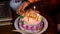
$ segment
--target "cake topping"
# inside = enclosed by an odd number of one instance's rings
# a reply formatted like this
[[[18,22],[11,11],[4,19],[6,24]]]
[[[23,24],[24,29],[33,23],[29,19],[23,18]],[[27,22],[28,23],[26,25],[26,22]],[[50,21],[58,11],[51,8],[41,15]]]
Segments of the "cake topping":
[[[20,19],[21,17],[23,21],[27,24],[31,25],[35,25],[41,22],[42,18],[42,17],[38,12],[38,11],[30,9],[31,10],[26,10],[26,12],[21,15],[20,14]]]

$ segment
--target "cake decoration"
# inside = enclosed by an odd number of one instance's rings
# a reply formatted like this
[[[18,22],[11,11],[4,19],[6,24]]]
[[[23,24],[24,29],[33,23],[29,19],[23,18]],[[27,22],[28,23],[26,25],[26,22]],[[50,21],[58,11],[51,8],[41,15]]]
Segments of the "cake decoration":
[[[39,11],[35,10],[29,9],[30,10],[26,10],[26,12],[21,14],[20,17],[20,21],[19,26],[22,30],[33,33],[33,32],[37,32],[40,31],[43,26],[43,23],[42,25],[43,22],[42,23],[43,18],[38,12]]]

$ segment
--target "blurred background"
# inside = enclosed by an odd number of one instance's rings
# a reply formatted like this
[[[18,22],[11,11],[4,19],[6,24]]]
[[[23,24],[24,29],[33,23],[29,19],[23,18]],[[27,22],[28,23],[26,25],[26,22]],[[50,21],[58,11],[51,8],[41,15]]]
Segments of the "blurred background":
[[[41,8],[37,9],[40,11],[41,15],[43,15],[47,20],[49,25],[48,28],[43,34],[58,34],[56,33],[60,34],[60,0],[43,0],[39,3],[37,3],[41,5],[37,6]],[[14,22],[15,20],[19,15],[16,14],[16,10],[14,10],[10,5],[10,1],[12,0],[0,0],[0,34],[22,34],[17,32],[11,31],[16,29],[14,27]],[[24,0],[21,2],[23,2],[28,0]],[[18,3],[18,2],[17,1],[17,3]]]

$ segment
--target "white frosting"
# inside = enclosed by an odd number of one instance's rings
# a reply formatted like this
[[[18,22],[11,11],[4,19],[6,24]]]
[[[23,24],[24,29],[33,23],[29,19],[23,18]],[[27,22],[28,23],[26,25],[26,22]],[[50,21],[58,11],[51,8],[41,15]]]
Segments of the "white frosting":
[[[35,19],[28,17],[30,18],[26,17],[25,17],[22,19],[26,24],[31,25],[35,25],[41,22],[42,18],[42,16],[38,14],[37,15],[38,19],[37,17],[38,21]]]

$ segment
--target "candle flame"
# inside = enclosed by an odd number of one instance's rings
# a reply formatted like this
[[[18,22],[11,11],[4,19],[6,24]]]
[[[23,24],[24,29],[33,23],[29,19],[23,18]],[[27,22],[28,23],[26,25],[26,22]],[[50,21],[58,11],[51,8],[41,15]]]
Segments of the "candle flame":
[[[35,9],[36,9],[35,5],[34,8]]]

